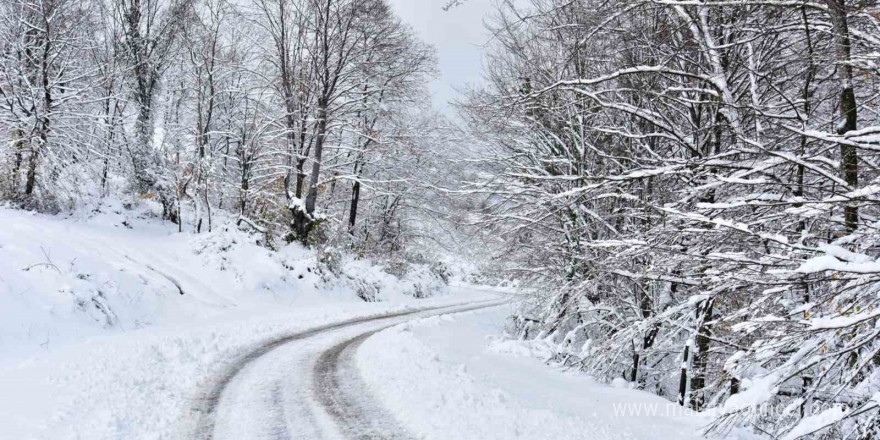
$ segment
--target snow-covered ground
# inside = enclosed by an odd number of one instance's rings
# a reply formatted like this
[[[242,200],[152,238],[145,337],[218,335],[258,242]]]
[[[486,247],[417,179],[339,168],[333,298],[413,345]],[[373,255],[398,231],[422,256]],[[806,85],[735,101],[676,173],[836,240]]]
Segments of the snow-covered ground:
[[[257,244],[263,236],[242,231],[226,218],[215,218],[213,233],[178,233],[176,225],[156,219],[155,207],[144,201],[130,208],[109,199],[98,206],[61,217],[0,208],[0,306],[0,366],[34,355],[53,351],[91,337],[155,326],[172,326],[210,318],[241,315],[267,309],[335,303],[361,302],[360,294],[391,302],[411,302],[416,284],[426,284],[442,295],[443,289],[423,271],[413,271],[412,279],[397,279],[366,260],[357,260],[340,253],[345,260],[331,265],[317,263],[318,255],[297,245],[284,246],[275,252]]]
[[[187,325],[163,326],[98,337],[0,369],[0,439],[182,439],[184,430],[191,426],[192,409],[203,396],[211,381],[242,354],[265,342],[282,336],[329,323],[395,311],[452,304],[485,298],[489,295],[464,289],[454,289],[451,295],[409,303],[347,303],[255,310],[245,316],[212,318]]]
[[[0,340],[0,439],[190,439],[210,391],[237,365],[281,338],[351,319],[469,303],[506,296],[514,290],[467,285],[439,289],[425,267],[400,280],[373,263],[337,253],[321,255],[293,244],[271,251],[257,242],[262,236],[242,231],[219,218],[212,233],[179,234],[174,225],[158,222],[147,203],[130,209],[109,201],[89,211],[62,218],[0,208]],[[548,367],[540,360],[551,352],[541,341],[517,341],[501,338],[510,308],[504,307],[414,320],[405,316],[340,329],[260,358],[260,365],[281,373],[272,383],[307,384],[320,351],[359,335],[367,337],[350,363],[371,394],[362,402],[378,402],[411,434],[424,439],[582,439],[695,440],[705,418],[679,414],[671,402],[627,387],[599,384],[586,377]],[[217,429],[222,433],[251,432],[244,415],[228,408],[251,408],[246,401],[268,402],[259,387],[241,386],[218,409]],[[252,366],[230,385],[266,382],[260,370]],[[434,298],[416,299],[412,294],[434,288]],[[305,386],[285,388],[300,401]],[[369,336],[371,332],[406,320],[412,321]],[[285,363],[300,358],[298,371]],[[343,261],[317,263],[329,256]],[[383,302],[363,302],[364,295]],[[296,370],[301,377],[284,380]]]
[[[340,253],[323,255],[292,244],[273,251],[257,243],[263,236],[239,230],[228,219],[216,218],[213,233],[178,233],[176,225],[156,219],[155,207],[144,201],[130,208],[110,199],[91,209],[59,217],[0,208],[0,345],[0,439],[181,439],[180,428],[212,378],[242,354],[269,340],[318,326],[353,318],[466,302],[492,296],[489,292],[443,288],[422,269],[402,278],[394,277],[375,264]],[[435,298],[415,299],[412,293],[434,288]],[[319,264],[317,259],[341,256],[343,261]],[[383,302],[367,303],[360,298],[366,294]]]
[[[547,353],[540,342],[526,342],[501,339],[505,319],[510,313],[509,306],[501,306],[489,310],[431,317],[400,325],[374,335],[361,346],[357,356],[357,362],[367,386],[416,438],[444,440],[501,439],[682,440],[702,438],[698,432],[707,419],[682,413],[673,403],[651,394],[627,388],[625,384],[605,385],[579,374],[560,371],[544,365],[539,358]]]

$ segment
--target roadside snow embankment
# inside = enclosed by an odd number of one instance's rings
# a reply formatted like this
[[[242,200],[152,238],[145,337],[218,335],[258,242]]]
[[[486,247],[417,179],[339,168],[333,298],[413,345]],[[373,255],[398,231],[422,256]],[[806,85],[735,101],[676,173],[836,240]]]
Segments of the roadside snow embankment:
[[[551,438],[602,440],[681,440],[701,438],[697,431],[706,420],[675,412],[674,404],[651,394],[626,388],[599,384],[589,378],[548,368],[538,357],[545,351],[539,346],[499,339],[508,310],[504,306],[490,310],[422,319],[378,333],[364,342],[357,355],[357,363],[367,387],[416,438],[444,440],[467,439],[528,439]]]
[[[402,277],[393,276],[369,260],[338,252],[330,256],[292,244],[273,251],[259,244],[265,237],[239,230],[233,222],[217,218],[213,232],[177,233],[177,225],[159,221],[148,203],[127,207],[110,199],[96,208],[64,217],[0,208],[0,317],[0,367],[37,354],[43,354],[97,336],[155,326],[176,325],[228,314],[285,306],[370,301],[408,302],[413,298],[445,294],[446,287],[437,276],[415,265]]]

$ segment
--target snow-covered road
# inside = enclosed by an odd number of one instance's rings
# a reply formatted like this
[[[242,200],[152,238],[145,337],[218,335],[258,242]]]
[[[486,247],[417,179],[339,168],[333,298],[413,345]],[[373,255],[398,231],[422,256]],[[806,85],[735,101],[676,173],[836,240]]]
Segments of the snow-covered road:
[[[0,439],[127,439],[146,440],[375,439],[468,440],[482,439],[697,440],[704,418],[664,414],[674,404],[646,392],[600,384],[580,374],[556,370],[541,362],[551,351],[539,341],[520,341],[501,338],[510,309],[498,295],[471,288],[457,288],[451,297],[422,300],[410,305],[358,304],[264,311],[249,317],[194,323],[191,327],[157,328],[97,339],[0,369]],[[648,406],[656,407],[657,415],[620,413]]]
[[[204,409],[220,378],[236,376],[227,387],[252,386],[251,392],[242,394],[252,401],[282,399],[295,388],[272,390],[272,381],[260,381],[259,375],[250,375],[255,366],[249,363],[239,368],[242,374],[232,374],[241,361],[274,342],[313,331],[378,317],[386,320],[321,335],[323,339],[311,337],[285,348],[295,352],[294,361],[312,362],[325,350],[358,334],[401,322],[414,316],[387,319],[389,314],[400,314],[498,299],[498,295],[454,287],[449,296],[393,303],[329,302],[313,305],[277,306],[273,308],[233,309],[219,317],[90,338],[80,343],[43,351],[26,359],[0,359],[0,386],[0,439],[174,440],[195,439]],[[270,367],[286,373],[284,384],[300,384],[308,391],[313,375],[311,364],[282,363]],[[217,426],[219,431],[251,420],[245,403],[240,403],[241,412]],[[279,416],[279,409],[292,412],[296,405],[263,405],[268,413],[252,415],[257,420]],[[309,415],[309,410],[283,418],[299,430],[303,424],[296,415]],[[267,356],[289,361],[280,348]],[[217,406],[218,411],[227,411],[234,403],[231,399]],[[310,350],[311,356],[299,357],[299,350]]]
[[[353,361],[353,354],[361,342],[378,331],[412,319],[439,314],[457,313],[495,306],[504,301],[491,300],[471,304],[393,313],[335,323],[273,340],[244,355],[217,378],[203,399],[197,401],[192,410],[199,419],[193,438],[201,440],[252,439],[359,439],[376,438],[389,439],[409,437],[380,406],[372,402],[362,386]]]

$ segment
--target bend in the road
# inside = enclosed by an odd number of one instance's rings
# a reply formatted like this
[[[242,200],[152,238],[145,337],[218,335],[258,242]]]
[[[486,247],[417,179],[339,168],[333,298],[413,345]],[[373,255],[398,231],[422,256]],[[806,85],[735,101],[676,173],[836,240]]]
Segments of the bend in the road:
[[[433,314],[456,313],[503,304],[507,300],[487,300],[475,302],[436,307],[432,307],[396,312],[375,316],[357,318],[318,327],[272,340],[243,355],[227,367],[225,371],[219,375],[205,395],[193,408],[193,412],[197,415],[198,419],[192,438],[199,440],[210,440],[214,438],[218,409],[222,398],[231,381],[249,365],[271,352],[286,344],[310,338],[329,332],[368,323],[378,323],[384,321],[393,321],[398,318],[428,313]],[[330,415],[334,422],[343,426],[355,419],[340,420],[331,413]],[[376,332],[375,326],[365,331],[367,336]],[[342,345],[351,346],[357,338],[347,340]],[[340,353],[346,348],[338,345],[329,350],[338,349]],[[330,366],[338,370],[339,363],[334,361]],[[383,328],[395,325],[401,322],[393,322]],[[338,386],[333,388],[334,393],[339,391]]]

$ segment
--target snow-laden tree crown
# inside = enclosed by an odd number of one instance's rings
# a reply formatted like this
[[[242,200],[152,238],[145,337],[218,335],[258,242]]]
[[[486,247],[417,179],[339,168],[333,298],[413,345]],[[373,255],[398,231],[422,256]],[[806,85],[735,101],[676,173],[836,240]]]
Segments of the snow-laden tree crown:
[[[489,86],[470,92],[463,109],[482,150],[475,156],[485,178],[472,182],[468,193],[487,195],[480,225],[487,235],[502,238],[509,271],[533,282],[534,292],[515,322],[522,338],[551,338],[557,346],[556,361],[606,379],[620,378],[698,411],[713,410],[712,431],[724,433],[731,427],[748,426],[769,438],[797,438],[821,431],[824,438],[874,438],[880,428],[880,339],[880,280],[877,165],[880,136],[877,60],[880,55],[880,9],[872,2],[844,0],[808,1],[536,0],[504,3],[489,24],[493,34],[486,71]]]

